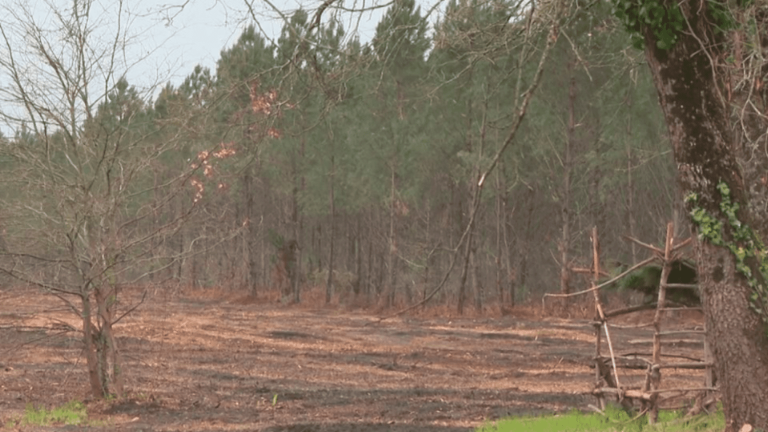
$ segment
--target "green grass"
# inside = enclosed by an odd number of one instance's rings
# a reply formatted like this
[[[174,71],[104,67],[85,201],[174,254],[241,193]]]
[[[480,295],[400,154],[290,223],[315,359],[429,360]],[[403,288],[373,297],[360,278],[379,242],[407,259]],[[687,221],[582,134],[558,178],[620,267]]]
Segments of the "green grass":
[[[635,420],[622,410],[614,408],[609,408],[604,415],[597,413],[582,413],[574,410],[567,414],[542,417],[528,417],[504,419],[479,428],[476,432],[514,432],[518,431],[533,432],[719,432],[724,430],[725,424],[722,409],[712,415],[703,415],[686,418],[682,412],[660,412],[658,424],[652,426],[648,425],[645,415]]]
[[[21,420],[21,425],[49,426],[55,424],[72,425],[79,425],[84,424],[87,420],[87,414],[85,406],[80,402],[76,401],[72,401],[62,406],[55,408],[49,410],[43,407],[36,408],[31,404],[27,405],[25,412]]]

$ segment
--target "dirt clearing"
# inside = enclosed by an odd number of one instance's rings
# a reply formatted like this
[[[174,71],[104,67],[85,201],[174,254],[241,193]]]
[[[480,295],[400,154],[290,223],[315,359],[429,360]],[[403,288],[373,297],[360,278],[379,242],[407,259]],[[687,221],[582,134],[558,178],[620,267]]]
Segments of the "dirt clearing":
[[[93,424],[88,430],[217,431],[242,430],[291,431],[466,431],[503,416],[555,412],[586,408],[595,398],[583,395],[591,390],[595,375],[589,366],[594,352],[594,333],[587,321],[519,319],[513,315],[490,319],[407,317],[382,321],[368,313],[342,312],[336,309],[311,309],[229,299],[211,299],[192,295],[172,299],[152,298],[115,327],[125,366],[128,397],[119,401],[93,402],[88,399],[88,385],[77,332],[66,331],[66,324],[79,328],[78,320],[64,310],[60,300],[31,291],[7,290],[0,294],[0,426],[22,415],[26,405],[59,406],[73,399],[86,401]],[[637,346],[652,335],[648,329],[625,330],[613,348],[620,352],[647,350],[649,345]],[[702,383],[697,372],[686,372],[675,380],[681,383]],[[641,380],[640,370],[631,379]]]

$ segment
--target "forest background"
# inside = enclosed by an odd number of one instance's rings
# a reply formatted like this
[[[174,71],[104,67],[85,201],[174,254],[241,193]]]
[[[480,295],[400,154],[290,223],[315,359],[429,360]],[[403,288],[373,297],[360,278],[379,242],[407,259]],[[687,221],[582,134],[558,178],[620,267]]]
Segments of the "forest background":
[[[280,38],[268,42],[260,32],[257,14],[235,44],[223,50],[214,71],[197,66],[180,85],[167,84],[160,92],[133,86],[125,74],[143,58],[129,58],[131,11],[125,4],[75,0],[65,6],[50,2],[44,20],[25,0],[0,8],[0,119],[4,125],[0,157],[0,283],[38,287],[55,296],[82,321],[83,344],[92,394],[103,397],[123,394],[122,366],[112,326],[140,305],[121,303],[120,291],[129,286],[171,292],[177,288],[224,287],[264,299],[299,303],[308,288],[322,287],[325,301],[389,307],[426,303],[484,311],[538,298],[549,291],[568,293],[586,283],[576,269],[590,266],[592,227],[600,233],[604,269],[610,270],[645,258],[622,235],[659,244],[666,221],[675,219],[679,237],[689,236],[684,219],[697,223],[696,253],[703,304],[730,431],[749,423],[766,428],[766,374],[766,322],[768,256],[760,239],[768,232],[765,126],[764,53],[767,15],[764,3],[742,2],[726,7],[717,2],[548,2],[457,0],[430,5],[443,11],[431,28],[414,0],[389,2],[370,42],[346,36],[340,14],[365,12],[331,0],[284,16]]]
[[[336,15],[316,24],[304,10],[292,14],[273,45],[251,24],[221,56],[214,71],[197,66],[179,86],[168,84],[157,94],[132,86],[118,68],[103,68],[103,56],[84,62],[89,53],[74,39],[54,49],[39,32],[26,60],[45,59],[36,74],[16,75],[22,62],[3,64],[21,91],[4,87],[6,134],[1,158],[4,186],[0,192],[4,283],[30,283],[76,298],[96,286],[226,287],[259,296],[269,287],[281,289],[281,300],[299,302],[305,287],[325,286],[326,300],[390,306],[414,304],[441,286],[433,303],[456,305],[461,312],[469,301],[476,309],[537,299],[545,292],[567,292],[586,283],[571,269],[590,266],[592,226],[600,233],[603,256],[613,263],[631,264],[645,258],[623,235],[658,244],[670,219],[685,227],[670,149],[652,81],[642,52],[635,49],[608,4],[575,5],[560,28],[560,36],[548,52],[548,31],[527,2],[451,0],[430,32],[424,13],[413,0],[401,0],[388,6],[370,43],[347,36]],[[113,55],[129,44],[127,38],[114,44],[102,41],[102,53]],[[476,178],[491,166],[492,170],[480,195]],[[8,29],[35,36],[33,24]],[[40,104],[31,96],[57,90]],[[520,108],[528,94],[535,94],[527,107]],[[100,92],[88,92],[100,78]],[[528,117],[516,130],[521,111]]]

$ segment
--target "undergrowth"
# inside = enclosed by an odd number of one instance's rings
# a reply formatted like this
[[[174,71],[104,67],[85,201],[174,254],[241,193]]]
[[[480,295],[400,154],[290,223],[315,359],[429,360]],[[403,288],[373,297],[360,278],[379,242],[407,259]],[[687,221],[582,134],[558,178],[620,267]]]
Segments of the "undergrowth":
[[[27,405],[25,412],[21,420],[21,425],[47,426],[54,425],[79,425],[84,424],[87,420],[87,414],[85,406],[81,402],[75,401],[71,401],[64,405],[49,410],[43,407],[36,408],[31,404]]]
[[[511,432],[515,431],[538,432],[719,432],[724,430],[725,424],[723,413],[721,409],[716,414],[685,417],[683,412],[660,412],[658,421],[656,425],[648,425],[646,416],[642,416],[638,418],[630,417],[624,410],[609,407],[604,414],[596,413],[583,413],[575,410],[566,414],[541,417],[527,417],[503,419],[479,428],[476,432]]]

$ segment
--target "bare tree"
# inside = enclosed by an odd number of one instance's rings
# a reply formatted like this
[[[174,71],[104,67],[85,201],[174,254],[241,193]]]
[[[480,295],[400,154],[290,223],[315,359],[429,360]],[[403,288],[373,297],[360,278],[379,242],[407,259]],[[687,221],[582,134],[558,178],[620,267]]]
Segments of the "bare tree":
[[[44,7],[23,1],[2,6],[0,25],[0,99],[0,119],[13,135],[0,151],[7,166],[2,179],[9,186],[0,197],[0,211],[6,233],[0,264],[0,272],[44,290],[61,299],[82,322],[82,335],[91,391],[97,398],[122,393],[123,371],[113,325],[137,306],[120,303],[120,287],[138,280],[169,263],[150,251],[163,241],[157,240],[174,232],[203,195],[200,181],[188,186],[195,173],[194,166],[158,181],[154,173],[162,155],[178,147],[179,136],[156,139],[159,126],[153,119],[145,97],[125,81],[129,15],[122,2],[103,4],[89,0],[73,0],[66,9],[47,2]],[[219,148],[209,154],[225,156],[231,149]],[[156,217],[163,213],[173,215],[163,220]]]

